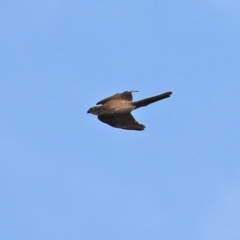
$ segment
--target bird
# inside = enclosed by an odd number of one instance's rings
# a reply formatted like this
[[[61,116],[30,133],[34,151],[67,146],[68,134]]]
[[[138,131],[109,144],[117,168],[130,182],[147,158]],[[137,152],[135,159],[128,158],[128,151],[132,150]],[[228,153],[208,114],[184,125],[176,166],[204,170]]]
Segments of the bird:
[[[113,127],[122,129],[127,130],[132,130],[141,131],[145,129],[144,125],[137,122],[134,118],[131,113],[132,111],[141,107],[144,107],[150,104],[166,98],[170,97],[172,93],[171,91],[147,98],[137,101],[133,101],[132,93],[137,91],[125,91],[121,93],[117,93],[100,101],[96,104],[97,106],[92,107],[86,112],[97,116],[100,121]]]

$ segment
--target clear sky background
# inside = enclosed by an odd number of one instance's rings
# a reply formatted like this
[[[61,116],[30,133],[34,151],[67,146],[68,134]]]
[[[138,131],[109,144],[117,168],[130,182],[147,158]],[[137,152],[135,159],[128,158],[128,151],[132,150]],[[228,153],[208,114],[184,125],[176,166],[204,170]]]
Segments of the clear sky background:
[[[161,1],[153,0],[113,1],[41,0],[11,1],[0,1],[0,197],[0,234],[2,240],[97,240],[240,240],[240,84],[240,1],[206,0],[201,1],[179,0]],[[127,131],[113,128],[98,121],[95,116],[87,114],[87,110],[103,98],[126,90],[140,90],[133,95],[136,100],[169,91],[174,92],[170,98],[133,112],[134,117],[146,126],[145,131]]]

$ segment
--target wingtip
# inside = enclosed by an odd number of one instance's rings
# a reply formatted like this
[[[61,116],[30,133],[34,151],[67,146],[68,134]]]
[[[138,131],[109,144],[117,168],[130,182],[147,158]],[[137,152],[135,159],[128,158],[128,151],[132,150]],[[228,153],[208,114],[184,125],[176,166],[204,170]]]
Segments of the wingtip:
[[[140,92],[137,90],[132,90],[129,92]]]

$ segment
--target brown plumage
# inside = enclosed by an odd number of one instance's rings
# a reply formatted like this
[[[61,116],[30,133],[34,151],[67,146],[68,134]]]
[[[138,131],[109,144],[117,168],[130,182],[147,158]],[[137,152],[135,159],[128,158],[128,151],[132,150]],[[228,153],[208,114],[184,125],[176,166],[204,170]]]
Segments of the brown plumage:
[[[98,102],[97,104],[102,106],[96,106],[89,109],[87,113],[91,113],[92,114],[97,115],[99,120],[113,127],[120,128],[128,130],[137,130],[139,131],[144,130],[145,126],[137,122],[131,114],[131,110],[132,111],[138,108],[146,106],[150,104],[169,97],[173,92],[168,92],[158,95],[137,101],[133,102],[132,92],[136,91],[126,91],[122,93],[118,93],[114,95],[104,99]]]

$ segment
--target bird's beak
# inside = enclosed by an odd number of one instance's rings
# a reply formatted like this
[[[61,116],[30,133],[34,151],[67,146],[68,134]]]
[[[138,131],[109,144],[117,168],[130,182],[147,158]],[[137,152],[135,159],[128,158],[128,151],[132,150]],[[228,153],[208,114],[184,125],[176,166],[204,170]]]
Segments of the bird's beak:
[[[90,113],[90,109],[86,112],[89,113]]]

